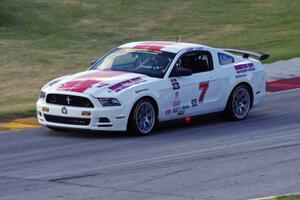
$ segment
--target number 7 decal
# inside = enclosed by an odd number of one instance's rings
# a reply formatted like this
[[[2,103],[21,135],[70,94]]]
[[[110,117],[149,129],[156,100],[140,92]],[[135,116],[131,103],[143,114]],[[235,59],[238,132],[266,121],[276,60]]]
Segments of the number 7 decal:
[[[209,82],[203,82],[199,84],[199,90],[201,90],[201,93],[198,100],[200,101],[198,102],[203,102],[208,88],[209,86]]]

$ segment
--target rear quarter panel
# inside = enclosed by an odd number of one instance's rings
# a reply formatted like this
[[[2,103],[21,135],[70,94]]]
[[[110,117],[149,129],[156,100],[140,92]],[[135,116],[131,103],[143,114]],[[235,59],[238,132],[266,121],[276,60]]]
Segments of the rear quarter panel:
[[[229,70],[232,74],[232,75],[230,79],[230,91],[234,91],[232,90],[238,85],[242,83],[247,83],[251,86],[252,90],[253,98],[253,105],[260,103],[265,93],[266,76],[263,64],[259,61],[254,59],[245,59],[238,57],[237,58],[237,62],[236,62],[230,66],[229,65],[227,70]],[[229,92],[228,97],[228,99],[230,94]]]

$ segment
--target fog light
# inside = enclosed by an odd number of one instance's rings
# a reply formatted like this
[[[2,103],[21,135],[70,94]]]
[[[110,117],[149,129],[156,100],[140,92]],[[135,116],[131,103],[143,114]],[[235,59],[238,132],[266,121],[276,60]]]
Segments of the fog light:
[[[82,116],[90,116],[91,114],[91,112],[89,111],[82,111],[81,115],[82,113]]]
[[[108,118],[104,117],[100,117],[99,119],[99,123],[110,123],[110,120]]]
[[[45,112],[49,112],[49,108],[46,107],[42,107],[42,111]]]

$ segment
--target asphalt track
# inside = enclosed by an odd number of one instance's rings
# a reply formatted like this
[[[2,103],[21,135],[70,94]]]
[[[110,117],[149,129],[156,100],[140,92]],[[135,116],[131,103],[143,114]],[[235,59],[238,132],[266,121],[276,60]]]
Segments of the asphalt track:
[[[199,199],[231,199],[247,199],[273,195],[300,192],[300,90],[285,92],[267,95],[263,105],[252,110],[247,120],[239,122],[225,122],[218,116],[193,120],[191,124],[178,123],[165,125],[153,135],[146,137],[137,137],[127,136],[121,133],[95,133],[53,132],[44,128],[15,132],[0,133],[0,199],[20,199],[25,200],[48,199],[102,199],[107,200],[116,199],[127,200],[142,199],[153,200],[170,199],[174,200]]]

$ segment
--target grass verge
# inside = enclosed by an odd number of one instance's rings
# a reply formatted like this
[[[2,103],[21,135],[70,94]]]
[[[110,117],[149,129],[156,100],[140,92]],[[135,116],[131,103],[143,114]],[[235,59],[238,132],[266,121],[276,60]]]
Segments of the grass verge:
[[[30,117],[28,118],[24,118],[13,120],[8,122],[4,122],[0,123],[0,131],[14,131],[27,129],[40,128],[41,126],[37,123],[37,119],[34,117]]]
[[[267,200],[300,200],[300,195],[296,194],[292,195],[285,195],[287,196],[283,195],[285,196],[280,196],[269,199]]]

